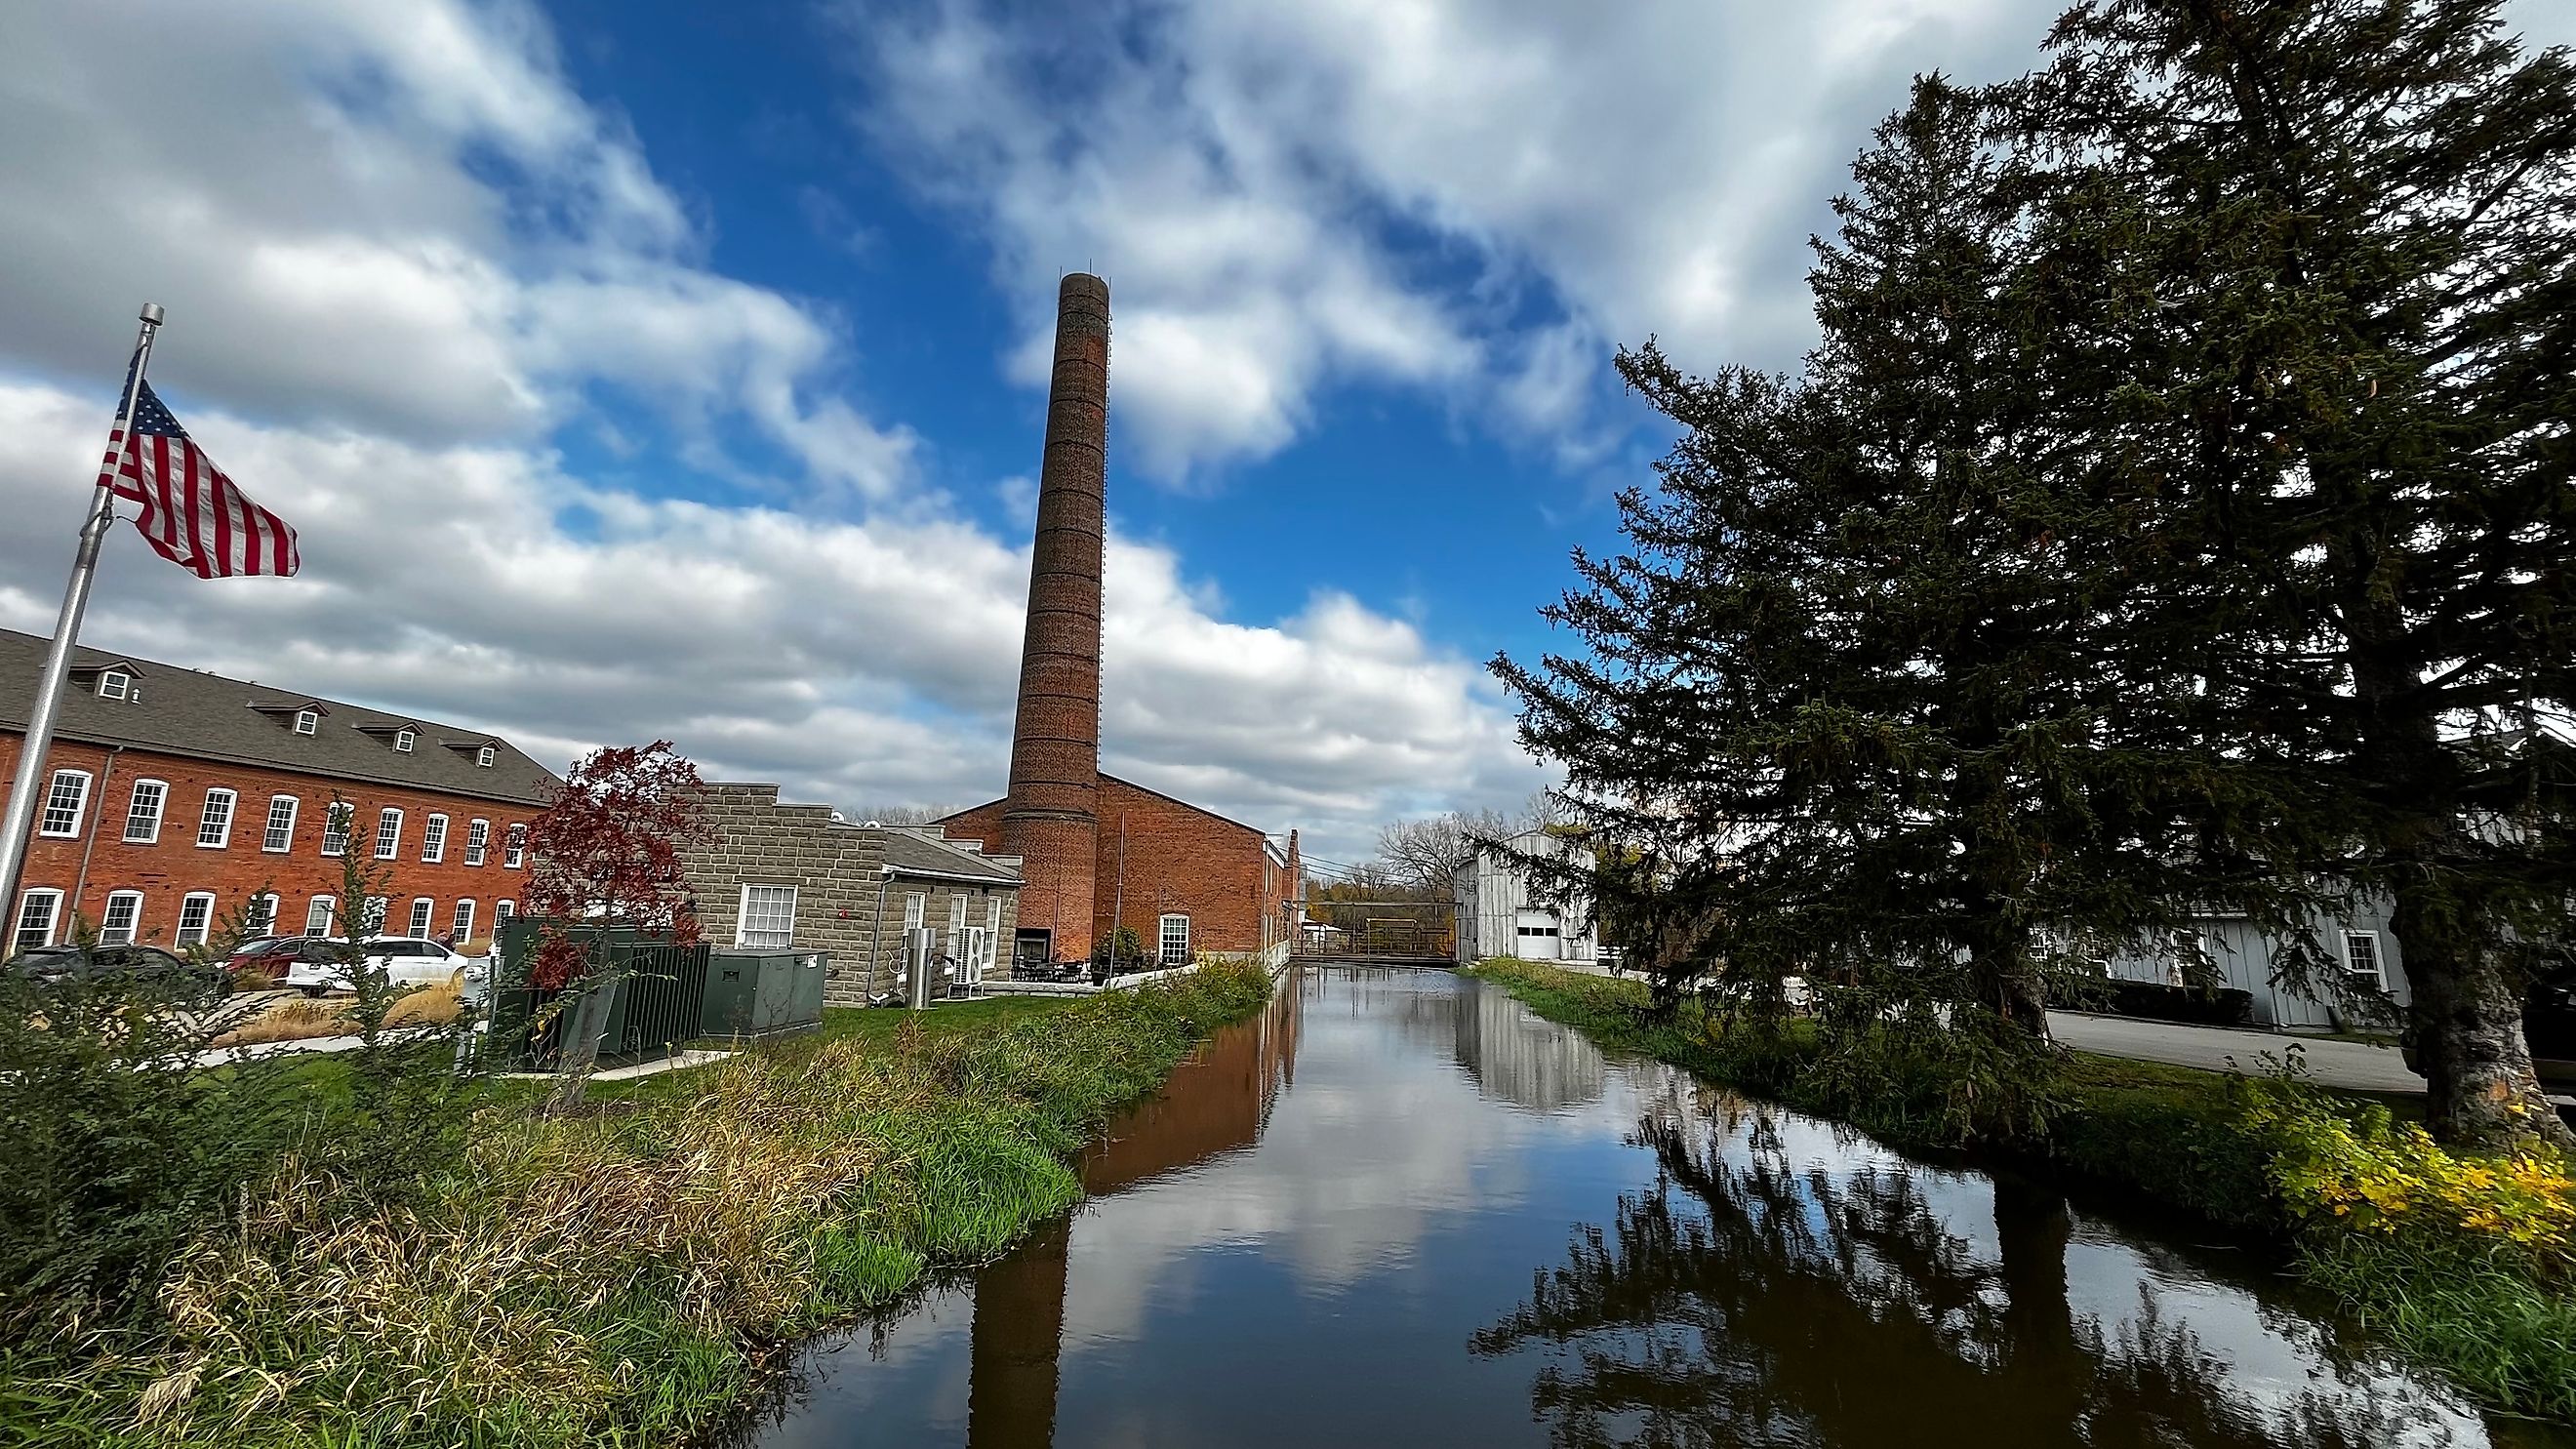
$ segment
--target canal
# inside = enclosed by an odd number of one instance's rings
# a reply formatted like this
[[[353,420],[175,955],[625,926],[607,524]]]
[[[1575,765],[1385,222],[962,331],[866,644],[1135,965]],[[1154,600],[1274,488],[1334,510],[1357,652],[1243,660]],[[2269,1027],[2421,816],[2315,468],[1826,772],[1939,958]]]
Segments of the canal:
[[[2486,1420],[2437,1382],[2410,1375],[2318,1315],[2317,1306],[2245,1253],[2013,1178],[1922,1166],[1830,1124],[1743,1099],[1660,1064],[1609,1057],[1495,989],[1441,970],[1294,972],[1262,1019],[1226,1030],[1087,1155],[1088,1203],[998,1262],[932,1291],[888,1321],[808,1346],[789,1392],[743,1438],[762,1449],[863,1445],[1080,1446],[1936,1445],[2021,1446],[2550,1446],[2565,1439]]]

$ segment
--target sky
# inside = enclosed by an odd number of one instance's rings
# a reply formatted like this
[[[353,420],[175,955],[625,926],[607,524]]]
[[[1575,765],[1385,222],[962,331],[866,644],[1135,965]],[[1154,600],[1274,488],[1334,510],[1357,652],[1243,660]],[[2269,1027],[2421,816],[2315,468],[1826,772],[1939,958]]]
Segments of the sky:
[[[14,6],[0,27],[0,625],[49,632],[141,301],[167,307],[154,387],[235,481],[300,529],[305,572],[293,580],[193,581],[122,530],[110,541],[83,642],[500,732],[557,768],[592,746],[670,738],[712,778],[757,779],[844,809],[977,804],[1004,786],[1056,280],[1073,269],[1106,275],[1113,297],[1104,767],[1351,860],[1391,818],[1519,804],[1545,782],[1485,661],[1561,648],[1536,611],[1570,583],[1569,549],[1616,545],[1615,491],[1646,481],[1671,429],[1619,390],[1612,355],[1652,335],[1685,365],[1793,367],[1812,334],[1803,271],[1853,156],[1918,71],[2001,79],[2037,64],[2049,0],[1646,0],[1596,7],[1537,0],[1108,0],[1076,6],[967,0],[226,0]],[[2576,41],[2576,5],[2527,0],[2512,14],[2540,41]]]

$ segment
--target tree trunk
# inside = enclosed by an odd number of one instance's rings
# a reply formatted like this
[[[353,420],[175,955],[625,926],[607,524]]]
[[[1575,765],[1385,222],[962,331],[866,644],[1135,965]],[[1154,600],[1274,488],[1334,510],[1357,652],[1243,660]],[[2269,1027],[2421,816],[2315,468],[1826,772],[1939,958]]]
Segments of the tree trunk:
[[[2486,953],[2442,930],[2427,888],[2402,884],[2396,891],[2392,924],[2413,998],[2410,1011],[2418,1066],[2427,1080],[2430,1126],[2437,1139],[2456,1146],[2492,1148],[2537,1138],[2564,1151],[2576,1152],[2576,1141],[2538,1084],[2523,1027],[2524,994]]]
[[[1998,902],[1969,931],[1971,989],[1978,1002],[2040,1043],[2052,1041],[2045,999],[2045,983],[2031,947],[2029,929],[2005,917]]]

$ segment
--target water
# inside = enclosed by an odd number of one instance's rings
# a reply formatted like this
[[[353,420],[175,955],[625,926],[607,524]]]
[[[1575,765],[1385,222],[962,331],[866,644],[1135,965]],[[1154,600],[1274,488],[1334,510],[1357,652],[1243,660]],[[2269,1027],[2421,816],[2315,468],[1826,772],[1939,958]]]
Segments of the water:
[[[2438,1383],[2410,1375],[2318,1315],[2318,1306],[2235,1251],[2077,1204],[2039,1183],[1917,1165],[1832,1125],[1748,1101],[1655,1063],[1606,1058],[1575,1033],[1534,1017],[1501,990],[1439,971],[1308,970],[1290,977],[1262,1019],[1226,1031],[1088,1155],[1090,1202],[1019,1249],[874,1328],[809,1346],[791,1394],[745,1436],[763,1449],[859,1445],[1085,1446],[1814,1445],[2564,1446],[2560,1438],[2488,1422]]]

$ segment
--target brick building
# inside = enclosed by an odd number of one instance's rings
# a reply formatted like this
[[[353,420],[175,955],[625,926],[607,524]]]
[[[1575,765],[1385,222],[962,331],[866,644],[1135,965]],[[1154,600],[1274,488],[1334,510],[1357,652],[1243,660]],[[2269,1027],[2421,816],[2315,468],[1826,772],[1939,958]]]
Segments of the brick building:
[[[825,805],[782,804],[775,784],[714,783],[707,786],[707,820],[716,841],[685,858],[702,932],[714,944],[772,949],[795,947],[827,951],[833,958],[825,996],[832,1005],[859,1005],[895,994],[905,930],[926,928],[935,934],[935,949],[956,958],[961,976],[996,972],[1016,928],[1021,881],[1016,860],[982,854],[980,844],[943,840],[936,830],[848,823]]]
[[[1301,874],[1295,831],[1278,847],[1260,830],[1100,772],[1099,736],[1110,292],[1099,277],[1072,273],[1062,279],[1007,795],[936,822],[954,836],[1020,859],[1025,883],[1013,961],[1082,960],[1120,924],[1134,930],[1146,951],[1175,964],[1202,952],[1284,954],[1292,945]]]
[[[338,929],[341,853],[352,848],[391,868],[382,930],[392,934],[487,936],[495,916],[512,910],[524,882],[523,831],[558,779],[501,737],[161,663],[78,648],[42,785],[45,792],[17,901],[9,904],[7,953],[68,938],[75,914],[107,939],[177,947],[204,942],[222,919],[252,902],[281,930]],[[0,800],[16,766],[48,641],[0,630]],[[328,828],[334,796],[350,807],[345,829]]]

